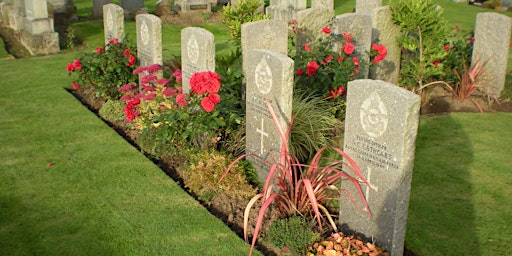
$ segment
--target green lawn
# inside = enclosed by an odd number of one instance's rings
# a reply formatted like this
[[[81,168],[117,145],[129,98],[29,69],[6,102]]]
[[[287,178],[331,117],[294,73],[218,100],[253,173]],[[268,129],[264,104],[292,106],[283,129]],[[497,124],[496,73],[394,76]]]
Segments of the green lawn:
[[[55,55],[17,60],[10,60],[0,51],[0,114],[0,255],[246,255],[249,248],[242,240],[183,191],[156,166],[83,106],[65,90],[71,83],[64,66],[76,56],[71,49]],[[418,136],[406,241],[406,246],[419,255],[505,255],[512,250],[512,225],[510,221],[512,214],[512,176],[509,159],[512,154],[512,113],[488,113],[483,114],[455,114],[421,118]],[[443,0],[438,0],[451,23],[470,28],[474,22],[474,13],[487,10]],[[86,51],[91,51],[103,44],[102,21],[90,21],[74,24],[75,32],[88,46]],[[182,27],[167,25],[163,27],[164,58],[180,53],[179,31]],[[215,34],[218,54],[227,53],[230,48],[225,27],[220,24],[210,24],[203,26]],[[354,1],[336,1],[336,13],[340,13],[353,10]],[[81,16],[86,16],[91,7],[91,0],[75,0]],[[135,24],[127,21],[126,30],[130,39],[135,37]],[[507,84],[509,90],[512,77],[508,77]]]

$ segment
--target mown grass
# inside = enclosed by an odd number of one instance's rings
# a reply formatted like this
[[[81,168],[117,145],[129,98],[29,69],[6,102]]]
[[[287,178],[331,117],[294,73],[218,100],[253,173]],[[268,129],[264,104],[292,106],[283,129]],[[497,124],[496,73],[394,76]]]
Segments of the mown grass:
[[[0,255],[153,255],[158,254],[181,255],[246,255],[248,247],[227,228],[187,195],[155,166],[98,119],[62,88],[70,86],[64,64],[74,59],[73,49],[57,55],[19,60],[0,59],[2,74],[0,81],[0,146]],[[512,188],[509,158],[512,154],[510,125],[512,118],[511,113],[490,113],[486,114],[456,114],[432,117],[422,117],[418,135],[406,241],[406,246],[419,255],[505,255],[511,251],[512,228],[510,223]],[[443,0],[438,0],[451,24],[459,23],[463,28],[474,25],[474,15],[468,13],[487,10]],[[76,34],[87,43],[87,52],[103,44],[103,26],[101,20],[74,24]],[[179,53],[179,26],[165,25],[163,29],[164,58]],[[204,27],[215,34],[217,55],[230,50],[226,29],[220,24],[209,24]],[[353,1],[336,1],[336,13],[350,12],[354,7]],[[81,14],[92,4],[90,0],[75,0]],[[135,22],[126,22],[126,30],[130,38],[135,39]],[[507,87],[512,79],[508,76]]]
[[[0,122],[0,255],[246,255],[249,247],[233,232],[186,193],[156,166],[100,120],[64,89],[69,83],[65,69],[65,63],[74,57],[70,54],[16,60],[0,60],[2,75],[0,83],[0,111],[2,115]]]

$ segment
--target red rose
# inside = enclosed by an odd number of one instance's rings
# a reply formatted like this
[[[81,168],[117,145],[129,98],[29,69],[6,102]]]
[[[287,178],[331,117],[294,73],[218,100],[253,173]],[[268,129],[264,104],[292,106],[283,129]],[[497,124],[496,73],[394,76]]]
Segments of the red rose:
[[[109,40],[108,43],[110,44],[114,44],[114,45],[119,43],[118,39],[117,38],[113,38]]]
[[[204,97],[201,101],[201,105],[204,110],[209,113],[213,111],[215,108],[215,104],[211,101],[209,97]]]
[[[318,63],[317,63],[313,61],[307,64],[307,70],[306,72],[308,76],[313,76],[319,68],[319,67]]]
[[[343,51],[348,55],[352,54],[354,52],[355,48],[353,44],[351,43],[346,43],[343,47]]]
[[[211,94],[209,94],[208,97],[210,100],[211,101],[215,104],[216,104],[220,103],[221,99],[219,94],[213,93]]]
[[[184,106],[188,106],[189,102],[185,99],[187,96],[186,94],[180,94],[176,96],[176,102],[178,105],[183,107]]]
[[[337,61],[339,63],[341,63],[343,60],[343,56],[341,55],[339,55]]]
[[[297,69],[296,71],[296,75],[298,76],[302,76],[304,73],[305,72],[301,69]]]
[[[360,64],[359,61],[358,57],[354,57],[353,59],[352,57],[352,60],[356,67],[357,66]]]
[[[76,59],[73,61],[73,65],[75,69],[81,69],[82,67],[82,66],[79,59]]]
[[[311,49],[309,45],[309,43],[305,44],[304,47],[305,51],[309,51],[307,52],[311,51]]]
[[[128,58],[131,54],[129,49],[125,49],[123,52],[123,56]]]
[[[80,88],[80,84],[76,83],[77,82],[72,82],[71,85],[74,90],[78,90]]]
[[[431,64],[435,65],[433,66],[437,68],[440,63],[439,61],[435,61]]]
[[[326,34],[330,34],[331,33],[331,29],[327,27],[323,27],[322,30],[322,32]]]
[[[199,94],[203,94],[207,92],[210,93],[217,93],[220,89],[220,76],[216,73],[211,71],[207,71],[205,72],[200,72],[193,74],[190,80],[190,86],[192,90]]]
[[[449,46],[451,45],[445,45],[444,48],[445,52],[448,53],[451,47]]]
[[[74,63],[68,63],[66,66],[68,72],[73,72],[75,68],[73,64]]]
[[[132,67],[133,66],[135,65],[136,61],[136,57],[135,57],[132,55],[131,55],[127,58],[129,59],[128,66]]]
[[[104,53],[103,52],[103,48],[102,47],[98,47],[98,49],[97,47],[95,52],[98,54]]]

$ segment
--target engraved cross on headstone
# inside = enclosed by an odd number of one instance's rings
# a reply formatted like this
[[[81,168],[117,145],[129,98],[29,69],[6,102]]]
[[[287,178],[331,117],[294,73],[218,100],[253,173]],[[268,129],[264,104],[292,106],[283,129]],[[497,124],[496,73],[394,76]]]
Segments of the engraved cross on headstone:
[[[261,129],[256,129],[256,132],[260,134],[261,135],[260,140],[260,154],[263,155],[264,151],[264,138],[262,137],[267,137],[268,139],[269,134],[264,132],[264,121],[265,120],[261,119]]]

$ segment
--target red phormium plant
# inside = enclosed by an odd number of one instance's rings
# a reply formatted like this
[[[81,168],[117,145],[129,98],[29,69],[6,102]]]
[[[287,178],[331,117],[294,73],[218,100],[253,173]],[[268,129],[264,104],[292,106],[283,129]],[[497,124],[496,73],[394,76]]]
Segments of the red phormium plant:
[[[345,190],[339,188],[340,182],[347,180],[356,186],[360,199],[366,207],[369,217],[371,217],[369,208],[361,188],[361,183],[370,186],[355,162],[341,149],[336,148],[332,149],[346,160],[338,160],[326,161],[322,159],[322,154],[326,149],[325,147],[319,150],[313,158],[310,164],[303,164],[298,162],[297,158],[290,154],[288,142],[293,120],[285,134],[270,103],[266,100],[267,106],[273,119],[274,124],[280,135],[282,144],[279,157],[276,163],[270,164],[270,171],[267,177],[263,188],[263,192],[253,197],[247,205],[244,214],[244,238],[248,241],[247,229],[249,212],[255,203],[261,199],[263,202],[259,212],[252,240],[252,245],[249,255],[251,255],[255,245],[258,234],[260,230],[265,212],[272,203],[276,203],[283,217],[298,215],[313,217],[322,229],[322,218],[326,216],[334,230],[338,230],[326,206],[326,202],[330,200],[340,200],[342,192],[357,206],[353,197]],[[231,164],[219,182],[226,176],[235,163],[248,155],[243,155]],[[349,168],[358,176],[356,178],[342,170],[343,165]],[[323,165],[324,161],[329,163]]]
[[[485,74],[485,70],[484,68],[488,61],[481,63],[479,59],[475,64],[470,67],[464,64],[462,73],[460,73],[454,69],[454,72],[459,80],[456,85],[454,92],[455,97],[459,99],[467,99],[477,91],[482,89],[485,85],[485,81],[482,80]]]

